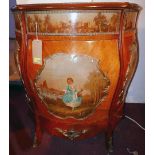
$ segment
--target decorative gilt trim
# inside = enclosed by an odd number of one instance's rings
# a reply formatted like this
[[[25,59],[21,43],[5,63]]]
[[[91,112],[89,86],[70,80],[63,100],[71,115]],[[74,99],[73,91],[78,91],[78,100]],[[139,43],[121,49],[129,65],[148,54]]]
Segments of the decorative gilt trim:
[[[37,148],[39,145],[39,143],[37,139],[36,133],[35,132],[33,143],[33,148]]]
[[[131,64],[134,62],[132,62],[134,58],[133,53],[136,53],[137,51],[137,42],[135,41],[133,41],[129,48],[130,55],[130,59],[128,65],[125,76],[125,79],[123,83],[123,87],[118,97],[119,98],[117,104],[119,104],[124,103],[127,90],[130,79],[131,81],[131,76],[129,76],[133,74],[133,72],[131,72],[132,66],[131,68]]]
[[[15,29],[16,34],[17,33],[21,33],[21,30]]]
[[[123,28],[124,32],[126,32],[135,31],[136,29],[136,21],[137,23],[136,19],[137,21],[138,11],[132,10],[128,9],[130,10],[125,10],[124,15],[124,24]]]
[[[16,39],[17,49],[15,53],[14,52],[15,63],[17,67],[18,72],[21,80],[24,86],[24,81],[22,76],[21,69],[19,61],[19,53],[21,48],[17,40]]]
[[[109,153],[112,153],[113,151],[113,137],[111,136],[112,137],[107,137],[106,140],[106,146]]]
[[[16,52],[14,52],[15,65],[17,66],[17,70],[21,80],[24,86],[24,87],[26,94],[25,93],[26,102],[33,113],[33,110],[30,103],[33,103],[30,98],[31,97],[28,97],[27,91],[25,87],[24,81],[21,73],[21,68],[19,62],[19,58],[20,46],[17,40],[16,39],[16,44],[17,48],[16,46]]]
[[[105,10],[64,10],[56,9],[58,10],[55,9],[53,10],[44,10],[38,11],[40,10],[32,11],[25,11],[25,14],[42,14],[57,13],[93,13],[94,11],[94,13],[98,12],[109,13],[119,13],[122,11],[120,10],[113,10],[109,9]]]
[[[54,129],[61,133],[66,137],[70,139],[71,140],[73,140],[78,137],[82,135],[83,134],[87,133],[88,131],[88,129],[84,129],[80,131],[77,131],[73,129],[68,130],[64,130],[59,128],[56,128]]]
[[[19,11],[14,13],[14,18],[15,18],[15,32],[17,32],[17,33],[23,33],[22,20],[21,20],[21,12]],[[17,21],[18,20],[18,21]],[[19,22],[19,23],[18,23]],[[19,25],[18,24],[19,24]],[[18,25],[18,26],[17,25]],[[19,27],[18,27],[19,26]]]
[[[38,35],[47,36],[63,36],[61,35],[66,36],[82,36],[93,35],[91,36],[100,35],[109,35],[107,34],[112,35],[116,35],[120,33],[118,32],[100,32],[96,33],[98,32],[90,33],[44,33],[38,32]],[[28,35],[35,35],[35,32],[28,32]]]
[[[15,64],[17,67],[18,72],[21,79],[21,70],[19,62],[19,56],[20,46],[17,40],[16,41],[16,51],[14,53]]]

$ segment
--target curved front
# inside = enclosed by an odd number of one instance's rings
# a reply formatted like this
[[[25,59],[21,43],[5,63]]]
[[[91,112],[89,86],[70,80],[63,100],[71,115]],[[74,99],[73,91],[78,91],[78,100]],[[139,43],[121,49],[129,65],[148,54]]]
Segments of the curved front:
[[[25,88],[29,97],[35,104],[35,112],[39,117],[41,127],[53,134],[71,139],[89,137],[94,135],[103,130],[107,130],[110,126],[115,127],[118,117],[122,115],[122,110],[125,97],[128,87],[137,65],[137,51],[136,22],[139,9],[133,9],[125,8],[97,8],[75,9],[60,9],[56,8],[39,10],[23,7],[24,10],[16,8],[14,13],[16,26],[16,36],[19,47],[17,52],[18,56],[18,64]]]

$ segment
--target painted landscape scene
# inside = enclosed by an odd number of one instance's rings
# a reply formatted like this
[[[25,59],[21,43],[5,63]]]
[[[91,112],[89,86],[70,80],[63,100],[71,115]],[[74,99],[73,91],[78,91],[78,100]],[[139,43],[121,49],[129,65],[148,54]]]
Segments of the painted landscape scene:
[[[103,33],[119,32],[120,13],[119,11],[115,12],[111,11],[112,12],[105,12],[101,11],[91,12],[92,11],[86,13],[80,12],[68,12],[40,13],[31,13],[26,15],[27,28],[28,32],[36,32],[35,25],[37,22],[38,26],[38,32],[41,33],[61,33],[65,34],[70,33],[76,34],[87,33],[96,33],[105,32]]]
[[[108,94],[108,89],[110,85],[109,79],[99,70],[98,61],[92,57],[80,55],[70,54],[59,53],[48,57],[45,61],[44,65],[36,79],[36,89],[38,90],[38,94],[40,98],[46,106],[49,112],[61,118],[73,117],[77,119],[81,119],[86,117],[94,111],[97,105],[102,101],[103,101]]]

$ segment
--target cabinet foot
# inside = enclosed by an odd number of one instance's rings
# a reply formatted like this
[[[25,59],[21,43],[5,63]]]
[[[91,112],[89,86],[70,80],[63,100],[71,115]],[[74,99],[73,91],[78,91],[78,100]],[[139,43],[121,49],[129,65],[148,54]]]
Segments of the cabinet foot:
[[[40,122],[39,117],[36,113],[35,119],[36,123],[35,127],[35,131],[33,143],[33,148],[35,148],[40,145],[42,138],[42,132]]]
[[[112,136],[107,136],[106,134],[106,143],[105,141],[106,145],[106,146],[108,153],[112,153],[113,151],[113,136],[111,135]]]
[[[33,148],[35,148],[39,146],[40,142],[37,137],[36,134],[35,134],[33,142]]]

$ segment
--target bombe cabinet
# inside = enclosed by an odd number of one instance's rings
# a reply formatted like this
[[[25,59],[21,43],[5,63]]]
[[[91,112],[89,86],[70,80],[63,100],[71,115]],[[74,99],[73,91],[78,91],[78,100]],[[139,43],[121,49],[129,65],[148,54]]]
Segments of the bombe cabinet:
[[[116,126],[123,116],[124,101],[127,93],[128,88],[137,66],[138,60],[138,49],[137,30],[136,25],[140,8],[137,4],[127,3],[119,3],[115,2],[111,3],[76,3],[48,4],[18,5],[11,9],[14,14],[16,29],[16,38],[18,49],[15,54],[18,68],[28,97],[33,104],[36,126],[34,141],[34,146],[40,143],[44,130],[53,135],[73,140],[91,137],[101,132],[105,132],[106,138],[106,145],[109,151],[112,151],[112,135]]]

